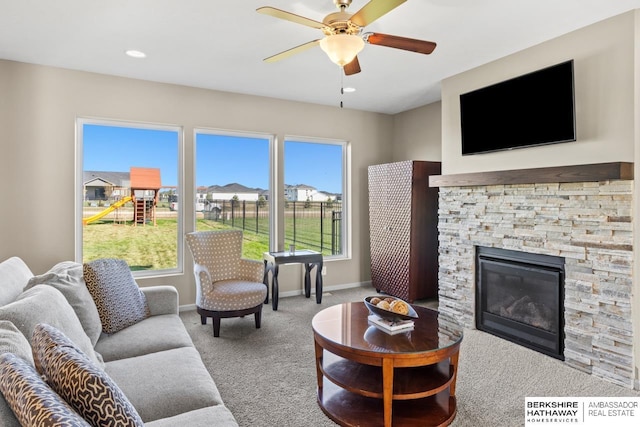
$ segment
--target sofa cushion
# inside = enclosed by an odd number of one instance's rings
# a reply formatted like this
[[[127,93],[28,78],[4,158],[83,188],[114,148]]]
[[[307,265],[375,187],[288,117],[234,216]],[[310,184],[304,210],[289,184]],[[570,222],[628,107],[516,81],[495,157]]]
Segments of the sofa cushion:
[[[35,276],[29,279],[26,289],[42,284],[53,286],[62,293],[73,308],[80,321],[84,330],[94,346],[98,340],[102,330],[102,326],[96,306],[83,278],[83,268],[82,264],[70,261],[66,261],[57,264],[44,274]]]
[[[79,320],[74,311],[60,291],[48,285],[38,285],[20,294],[14,303],[0,307],[0,320],[7,320],[12,322],[31,343],[33,330],[37,324],[42,323],[50,324],[60,330],[67,336],[96,364],[103,366],[102,358],[95,351]]]
[[[48,384],[77,412],[94,427],[137,427],[144,425],[135,409],[119,388],[107,374],[97,366],[65,336],[58,330],[50,325],[40,324],[35,327],[32,340],[35,363],[38,369],[43,375]]]
[[[0,391],[0,418],[2,427],[21,427],[20,423],[16,417],[13,411]]]
[[[0,354],[7,353],[12,353],[20,357],[34,367],[34,360],[33,360],[31,347],[27,339],[16,327],[12,322],[5,320],[0,320]]]
[[[0,354],[0,390],[17,418],[23,427],[32,426],[36,427],[51,426],[61,426],[86,427],[90,425],[75,412],[66,402],[47,385],[34,368],[22,359],[11,353]]]
[[[84,275],[87,286],[96,304],[102,325],[102,331],[109,334],[117,332],[142,320],[149,316],[150,312],[144,295],[137,285],[125,260],[116,259],[99,259],[84,264]]]
[[[105,367],[107,374],[114,380],[129,399],[136,409],[145,423],[162,418],[171,417],[186,412],[210,406],[222,404],[222,400],[215,384],[203,363],[197,350],[192,347],[184,347],[145,355],[136,357],[108,362]]]
[[[94,349],[102,355],[104,362],[120,359],[134,357],[154,352],[162,351],[176,348],[194,346],[191,339],[178,315],[159,315],[153,316],[111,335],[103,334]]]
[[[22,293],[28,281],[33,275],[29,267],[25,264],[23,260],[17,257],[12,257],[0,263],[0,306],[5,305],[14,301],[16,297]]]
[[[145,424],[145,427],[173,427],[177,426],[200,427],[238,427],[238,424],[230,410],[225,405],[217,405],[186,412],[172,417],[156,420]]]

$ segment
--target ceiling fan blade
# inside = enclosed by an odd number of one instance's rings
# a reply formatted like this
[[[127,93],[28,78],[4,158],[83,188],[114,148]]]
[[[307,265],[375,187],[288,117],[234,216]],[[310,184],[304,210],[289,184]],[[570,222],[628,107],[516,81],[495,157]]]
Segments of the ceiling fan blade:
[[[343,68],[345,75],[349,76],[361,72],[361,70],[359,62],[357,55],[350,63],[346,64]]]
[[[264,59],[264,61],[270,63],[278,61],[289,57],[295,54],[300,53],[313,47],[319,44],[320,38],[297,46],[274,55]]]
[[[378,45],[425,54],[431,54],[436,47],[436,43],[433,42],[414,39],[397,36],[378,33],[367,33],[363,35],[363,39],[370,44]]]
[[[255,10],[259,13],[271,16],[307,26],[318,29],[323,29],[326,25],[321,22],[317,21],[298,15],[278,9],[271,7],[261,7]]]
[[[379,18],[405,2],[407,0],[372,0],[364,6],[350,18],[351,22],[361,27],[363,27],[370,24]]]

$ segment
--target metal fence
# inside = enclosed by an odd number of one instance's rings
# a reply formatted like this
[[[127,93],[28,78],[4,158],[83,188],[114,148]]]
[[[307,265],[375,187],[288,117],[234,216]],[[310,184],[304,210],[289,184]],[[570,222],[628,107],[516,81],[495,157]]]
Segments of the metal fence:
[[[286,201],[284,210],[285,220],[285,243],[287,247],[292,244],[299,248],[304,248],[334,255],[340,254],[342,249],[342,206],[340,202]],[[203,213],[206,220],[219,222],[229,226],[269,236],[269,220],[270,216],[269,205],[266,201],[249,201],[215,200],[208,202]]]

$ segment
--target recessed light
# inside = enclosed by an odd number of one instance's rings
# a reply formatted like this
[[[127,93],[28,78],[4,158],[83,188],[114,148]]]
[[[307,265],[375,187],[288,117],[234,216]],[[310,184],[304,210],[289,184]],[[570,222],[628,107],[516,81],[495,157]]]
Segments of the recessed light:
[[[352,87],[346,87],[344,88],[343,89],[343,93],[351,93],[356,91],[356,89]]]
[[[124,53],[129,56],[135,58],[145,58],[146,56],[147,55],[143,52],[136,50],[128,50]]]

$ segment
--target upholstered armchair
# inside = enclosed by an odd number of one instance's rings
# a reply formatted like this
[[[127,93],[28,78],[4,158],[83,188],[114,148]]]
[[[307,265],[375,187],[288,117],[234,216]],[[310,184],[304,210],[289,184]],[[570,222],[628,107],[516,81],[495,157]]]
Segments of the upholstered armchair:
[[[262,308],[267,295],[267,287],[262,283],[263,277],[264,265],[261,261],[242,259],[242,230],[225,230],[223,231],[202,231],[186,233],[186,241],[194,260],[194,273],[196,285],[196,305],[203,326],[208,316],[213,319],[213,329],[215,338],[219,336],[221,318],[240,317],[251,314],[255,315],[255,327],[260,329]]]

